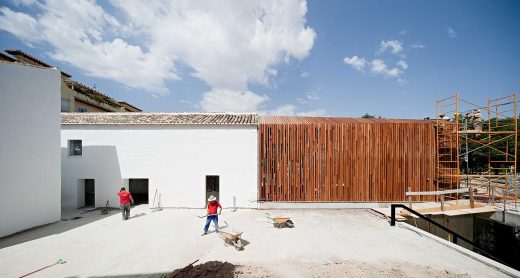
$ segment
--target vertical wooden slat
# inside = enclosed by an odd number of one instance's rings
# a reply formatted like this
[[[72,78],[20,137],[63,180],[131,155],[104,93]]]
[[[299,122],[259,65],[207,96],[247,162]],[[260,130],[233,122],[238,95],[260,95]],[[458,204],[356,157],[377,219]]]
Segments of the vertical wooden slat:
[[[434,191],[435,154],[434,123],[429,121],[405,120],[378,120],[334,118],[284,117],[260,117],[259,136],[259,162],[258,195],[260,200],[273,201],[291,201],[324,202],[336,201],[351,202],[374,202],[405,201],[406,188],[410,186],[415,191]],[[428,197],[422,197],[415,200],[432,200]]]

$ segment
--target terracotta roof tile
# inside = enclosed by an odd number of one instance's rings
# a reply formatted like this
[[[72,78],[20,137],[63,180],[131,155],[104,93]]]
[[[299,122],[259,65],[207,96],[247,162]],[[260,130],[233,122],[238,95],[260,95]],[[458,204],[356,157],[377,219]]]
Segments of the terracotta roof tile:
[[[427,120],[411,119],[387,119],[365,118],[357,118],[335,117],[311,117],[289,116],[259,116],[259,124],[334,124],[357,123],[426,123],[431,122]]]
[[[51,68],[56,68],[52,66],[35,57],[20,50],[16,49],[5,49],[5,52],[9,53],[11,55],[17,57],[15,56],[19,55],[31,60],[36,63],[44,67]],[[72,77],[71,75],[65,72],[60,70],[61,74],[69,78]]]
[[[258,115],[254,113],[150,113],[128,112],[121,113],[61,113],[61,121],[62,125],[258,125]]]

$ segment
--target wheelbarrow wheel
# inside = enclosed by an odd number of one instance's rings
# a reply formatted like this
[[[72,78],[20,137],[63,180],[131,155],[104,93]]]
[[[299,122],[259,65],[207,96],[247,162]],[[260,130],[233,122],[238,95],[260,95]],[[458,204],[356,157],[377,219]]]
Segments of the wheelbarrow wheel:
[[[235,241],[237,242],[234,242],[234,243],[236,250],[242,250],[243,248],[243,244],[240,238]]]

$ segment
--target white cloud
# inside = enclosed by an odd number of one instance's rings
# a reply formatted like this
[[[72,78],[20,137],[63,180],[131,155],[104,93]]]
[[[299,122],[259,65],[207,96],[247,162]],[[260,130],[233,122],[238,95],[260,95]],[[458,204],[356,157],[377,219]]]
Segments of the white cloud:
[[[387,78],[396,78],[400,76],[408,69],[408,65],[405,60],[404,47],[401,41],[393,40],[386,41],[381,41],[380,46],[375,55],[388,51],[401,59],[396,62],[396,67],[389,67],[385,61],[381,59],[374,59],[371,61],[363,57],[353,56],[344,58],[343,62],[348,65],[361,72],[367,72]],[[398,82],[402,85],[407,80],[399,78]],[[405,35],[408,31],[402,30],[399,35]]]
[[[312,75],[308,72],[302,72],[300,76],[302,78],[308,78]]]
[[[403,36],[407,35],[409,32],[408,30],[401,30],[398,34],[398,35]]]
[[[367,62],[366,62],[365,58],[360,58],[357,56],[353,56],[349,58],[349,57],[344,58],[343,62],[351,66],[355,69],[362,72],[365,67]]]
[[[30,43],[34,43],[40,40],[40,36],[38,28],[38,22],[34,18],[29,15],[22,13],[16,12],[6,7],[2,7],[0,10],[0,28],[11,33],[17,37]]]
[[[278,107],[275,109],[268,112],[267,114],[271,115],[286,116],[291,116],[295,115],[296,106],[295,105],[287,104],[288,105],[283,105]]]
[[[249,91],[242,92],[231,90],[216,89],[204,93],[203,99],[200,103],[201,108],[205,111],[210,112],[227,112],[231,111],[238,112],[246,112],[257,111],[259,106],[269,99],[266,95],[261,96]]]
[[[413,44],[409,47],[412,49],[424,49],[426,46],[422,44],[418,43],[414,44]]]
[[[31,6],[36,4],[39,2],[36,0],[11,0],[13,3],[19,6]]]
[[[378,53],[383,53],[387,50],[390,50],[392,54],[397,54],[403,51],[403,47],[401,42],[396,40],[384,41],[383,39],[380,44],[380,49],[379,47]]]
[[[325,116],[326,112],[324,109],[316,109],[314,110],[306,111],[302,112],[298,112],[297,115],[298,116]]]
[[[403,60],[399,60],[397,63],[397,65],[401,67],[404,71],[405,70],[409,67],[408,66],[407,62]]]
[[[282,116],[324,116],[326,112],[324,109],[318,109],[306,111],[304,111],[296,112],[297,108],[295,105],[289,104],[285,104],[287,105],[282,105],[280,106],[275,109],[263,114]]]
[[[50,0],[37,6],[39,10],[34,17],[27,14],[13,12],[3,7],[0,22],[13,24],[0,24],[0,29],[10,32],[27,43],[38,42],[49,44],[52,48],[51,57],[83,70],[89,75],[115,80],[129,87],[142,89],[157,94],[169,93],[165,82],[181,78],[183,73],[178,70],[181,64],[192,70],[192,75],[202,80],[213,89],[205,94],[201,104],[204,109],[238,111],[244,111],[242,107],[229,107],[234,99],[217,101],[215,97],[235,97],[252,102],[248,104],[237,101],[254,111],[265,101],[264,96],[257,95],[248,89],[250,82],[266,86],[278,74],[274,66],[295,59],[305,59],[313,46],[316,34],[306,23],[307,4],[302,0],[250,2],[224,1],[214,2],[186,1],[128,1],[114,0],[110,2],[117,10],[114,17],[94,1],[66,1]]]
[[[399,68],[388,68],[388,67],[382,60],[378,59],[375,59],[371,61],[371,72],[375,74],[379,74],[384,76],[387,77],[395,77],[399,76],[402,72]]]
[[[314,90],[306,92],[306,98],[309,100],[314,101],[319,100],[318,90],[317,92],[317,90]]]
[[[446,30],[447,32],[449,37],[451,38],[455,38],[457,34],[455,30],[453,28],[449,27],[448,26]]]
[[[381,75],[385,77],[398,77],[408,68],[408,64],[404,60],[400,60],[396,63],[398,67],[393,68],[389,68],[383,60],[379,59],[375,59],[368,63],[365,58],[359,58],[355,56],[351,58],[345,58],[344,61],[345,63],[350,65],[354,68],[359,71],[365,71],[366,69],[370,72],[376,75]],[[309,96],[306,97],[310,100]]]

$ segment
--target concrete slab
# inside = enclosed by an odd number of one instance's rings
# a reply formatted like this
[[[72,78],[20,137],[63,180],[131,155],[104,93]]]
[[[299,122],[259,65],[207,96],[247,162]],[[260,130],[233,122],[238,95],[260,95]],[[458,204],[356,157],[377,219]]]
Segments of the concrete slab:
[[[388,218],[391,218],[391,208],[372,208],[372,210],[381,214]],[[400,215],[402,211],[405,211],[402,209],[396,209],[396,214],[395,216],[397,221],[406,221],[407,219],[407,218]]]
[[[225,247],[223,241],[214,233],[201,237],[203,221],[196,216],[204,214],[204,210],[173,209],[151,212],[145,205],[132,209],[132,219],[123,222],[118,212],[112,212],[104,218],[96,211],[82,214],[92,220],[72,228],[59,226],[73,220],[64,221],[9,238],[11,244],[4,244],[5,239],[0,242],[4,246],[0,251],[0,277],[13,277],[25,274],[63,258],[68,263],[51,267],[35,274],[31,277],[59,277],[156,276],[184,266],[199,258],[200,263],[212,260],[226,261],[251,267],[258,267],[273,277],[305,277],[316,275],[323,277],[335,277],[353,273],[358,277],[380,274],[403,277],[409,276],[418,277],[452,277],[456,275],[480,277],[508,277],[499,271],[416,232],[400,227],[390,227],[388,221],[366,210],[357,209],[345,210],[290,210],[278,211],[252,210],[224,211],[220,221],[221,226],[226,221],[232,229],[244,232],[245,246],[243,251],[237,251],[231,247]],[[297,226],[293,229],[276,229],[265,215],[265,211],[274,216],[282,214],[291,218]],[[38,237],[39,232],[45,236]]]

